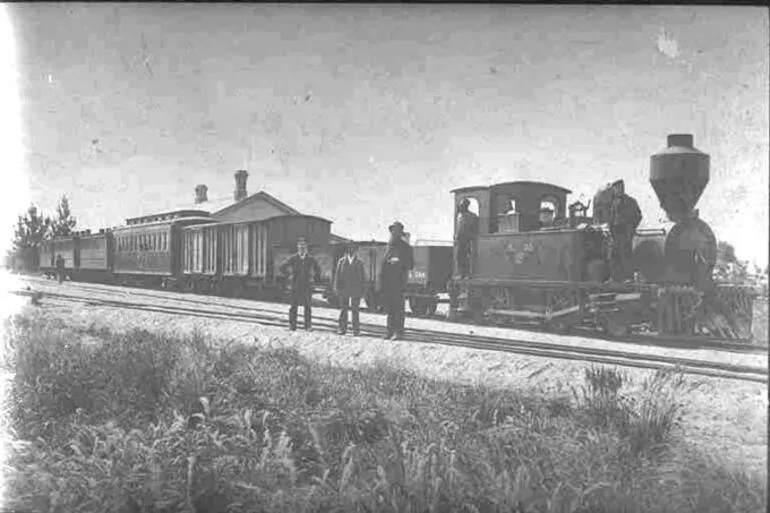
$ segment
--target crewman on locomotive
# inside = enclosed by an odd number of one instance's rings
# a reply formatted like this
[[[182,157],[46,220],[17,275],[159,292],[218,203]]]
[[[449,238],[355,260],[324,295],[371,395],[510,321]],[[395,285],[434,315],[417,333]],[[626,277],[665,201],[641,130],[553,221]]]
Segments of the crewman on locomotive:
[[[539,220],[541,229],[545,228],[554,227],[554,217],[555,213],[552,207],[542,207],[539,211]]]
[[[407,241],[404,232],[404,225],[397,221],[389,227],[390,237],[380,273],[381,295],[388,313],[387,320],[387,332],[384,338],[394,340],[402,339],[404,335],[404,293],[406,288],[409,271],[414,268],[413,252],[412,248]]]
[[[309,255],[307,243],[304,238],[299,238],[297,242],[297,252],[291,256],[280,266],[279,270],[282,275],[290,274],[290,284],[291,288],[289,318],[290,331],[295,331],[297,326],[297,316],[299,304],[303,306],[304,322],[305,330],[310,331],[312,327],[312,315],[311,302],[313,287],[313,283],[320,283],[321,272],[317,261]]]
[[[479,217],[469,210],[470,201],[465,197],[460,203],[458,209],[457,232],[455,236],[455,260],[457,263],[457,271],[460,278],[466,278],[470,272],[470,264],[472,256],[472,246],[478,231]]]
[[[346,255],[341,258],[337,265],[334,280],[334,290],[338,297],[341,311],[338,321],[338,334],[345,334],[347,330],[348,318],[348,310],[352,309],[353,334],[357,336],[360,332],[359,311],[360,302],[365,293],[366,277],[363,262],[356,257],[357,246],[353,243],[349,243],[346,248]]]
[[[625,193],[624,180],[618,180],[611,185],[614,191],[610,217],[610,231],[612,239],[611,260],[611,276],[614,281],[620,282],[632,279],[634,272],[632,265],[632,244],[634,235],[642,219],[642,213],[636,200]]]

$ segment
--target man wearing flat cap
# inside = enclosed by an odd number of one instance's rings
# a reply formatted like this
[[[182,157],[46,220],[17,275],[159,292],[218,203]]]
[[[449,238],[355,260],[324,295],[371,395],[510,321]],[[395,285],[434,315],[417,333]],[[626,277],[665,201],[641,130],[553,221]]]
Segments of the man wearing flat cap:
[[[633,252],[632,245],[635,233],[642,219],[641,211],[636,200],[625,193],[624,180],[618,180],[612,184],[613,196],[610,212],[610,231],[612,239],[611,258],[611,272],[613,281],[622,282],[632,279],[634,271],[632,257]]]
[[[460,278],[465,278],[470,272],[470,265],[472,254],[472,245],[478,232],[478,216],[469,210],[470,201],[466,198],[463,198],[458,207],[457,230],[455,237],[455,259],[457,263],[457,273]]]
[[[361,299],[364,295],[366,282],[366,277],[363,263],[356,255],[357,247],[355,243],[349,243],[346,247],[346,253],[339,261],[337,265],[334,280],[334,290],[339,300],[341,310],[338,322],[338,334],[346,334],[348,322],[348,310],[352,310],[352,318],[353,332],[355,336],[359,335],[359,307]]]
[[[404,226],[396,220],[389,228],[390,232],[390,238],[384,257],[380,275],[381,296],[388,314],[386,339],[397,340],[404,337],[404,294],[407,284],[408,274],[414,265],[412,248],[407,241],[404,231]]]

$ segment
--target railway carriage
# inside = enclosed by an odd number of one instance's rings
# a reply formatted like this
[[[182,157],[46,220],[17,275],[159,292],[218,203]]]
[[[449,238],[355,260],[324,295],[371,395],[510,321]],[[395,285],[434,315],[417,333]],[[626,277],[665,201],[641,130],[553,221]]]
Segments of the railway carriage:
[[[179,214],[170,216],[165,219],[120,227],[113,231],[115,251],[113,271],[115,280],[124,285],[141,285],[165,288],[173,287],[179,279],[180,262],[181,230],[185,226],[210,222],[210,218],[204,216]]]
[[[77,235],[72,234],[67,236],[62,236],[51,239],[44,240],[41,245],[40,254],[40,270],[48,277],[55,277],[57,273],[56,264],[56,259],[59,254],[64,258],[64,277],[72,279],[78,265],[78,261],[77,246],[78,242]]]

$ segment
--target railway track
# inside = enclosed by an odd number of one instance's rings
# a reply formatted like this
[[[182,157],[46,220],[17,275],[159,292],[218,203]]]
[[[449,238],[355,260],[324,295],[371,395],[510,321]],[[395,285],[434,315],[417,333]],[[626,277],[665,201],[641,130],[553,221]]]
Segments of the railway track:
[[[729,351],[744,353],[767,353],[767,347],[754,345],[729,339],[702,337],[660,337],[652,335],[631,334],[622,336],[610,336],[593,330],[577,328],[571,335],[608,342],[624,344],[644,345],[672,349]],[[221,298],[217,296],[202,296],[178,292],[148,290],[141,288],[130,288],[107,285],[98,286],[83,282],[70,282],[82,289],[105,293],[115,290],[131,297],[141,296],[163,300],[184,302],[208,307],[212,306],[212,298],[230,301],[239,298]],[[468,321],[450,321],[445,317],[439,314],[429,317],[420,317],[408,314],[409,318],[437,321],[449,325],[458,325],[473,327],[478,325]],[[217,303],[217,306],[222,306],[247,312],[274,312],[278,311],[257,307],[249,307]],[[514,328],[523,331],[560,336],[551,331],[531,326],[523,325]],[[510,327],[500,326],[492,324],[483,324],[479,327],[487,327],[499,329],[510,329]],[[384,317],[383,313],[366,311],[368,314]],[[320,303],[314,306],[322,308],[332,308],[327,305]],[[266,303],[283,306],[283,303],[273,303],[265,301],[259,303]],[[164,297],[168,294],[174,297]]]
[[[446,333],[439,331],[409,328],[407,332],[408,342],[437,344],[474,349],[503,352],[525,355],[653,370],[678,368],[688,374],[763,383],[768,383],[768,371],[764,368],[684,358],[675,358],[621,351],[579,347],[560,344],[472,335]],[[257,310],[227,305],[206,305],[207,308],[149,305],[136,302],[96,298],[87,298],[59,292],[46,292],[44,298],[96,306],[128,309],[183,316],[227,320],[279,327],[286,327],[285,312]],[[314,330],[332,332],[336,330],[336,320],[321,317],[314,320]],[[369,323],[361,323],[361,331],[364,336],[382,336],[385,331],[383,327]],[[31,295],[22,291],[21,295]],[[225,311],[216,311],[213,307]]]

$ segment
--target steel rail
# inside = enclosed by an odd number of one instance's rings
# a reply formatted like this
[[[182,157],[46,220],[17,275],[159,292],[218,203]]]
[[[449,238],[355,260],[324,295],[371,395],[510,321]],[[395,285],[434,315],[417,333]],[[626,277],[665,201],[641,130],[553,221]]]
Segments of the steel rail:
[[[580,336],[585,338],[616,343],[635,344],[641,344],[665,348],[701,350],[724,350],[728,351],[766,353],[768,347],[754,345],[744,342],[737,342],[732,339],[723,339],[712,337],[693,336],[689,337],[673,336],[661,337],[630,334],[622,336],[613,336],[601,333],[594,330],[575,328],[571,334],[567,335],[528,325],[522,325],[514,327],[506,326],[498,326],[493,323],[475,323],[469,320],[450,321],[445,317],[438,315],[427,317],[421,317],[410,315],[409,318],[438,321],[444,324],[451,325],[492,328],[499,329],[513,329],[556,336]],[[104,284],[109,290],[81,282],[74,282],[78,288],[109,293],[110,288],[123,291],[130,296],[142,295],[151,298],[182,301],[210,306],[211,302],[204,299],[195,299],[184,293],[176,291],[168,291],[140,288],[130,288]],[[247,311],[261,311],[260,309],[236,305],[219,305],[220,306]],[[233,298],[210,295],[201,297],[208,297],[227,300],[236,300],[240,298]],[[150,291],[162,294],[173,294],[179,297],[165,298],[160,295],[150,293]],[[275,305],[282,305],[283,303],[259,300],[259,302]],[[370,312],[366,314],[382,316],[380,312]],[[332,308],[325,305],[318,305],[319,308]]]
[[[410,329],[406,331],[410,336],[408,341],[432,343],[465,348],[505,352],[533,356],[563,359],[650,369],[680,368],[686,373],[764,383],[768,382],[767,370],[763,368],[679,358],[669,358],[656,355],[648,355],[591,348],[583,348],[566,345],[472,335],[453,334],[430,330]],[[175,306],[154,306],[114,300],[94,298],[86,298],[58,293],[48,293],[47,297],[91,305],[140,310],[151,312],[229,320],[282,327],[286,326],[285,321],[278,319],[286,315],[280,312],[241,314],[229,312],[220,312]],[[322,325],[326,331],[333,331],[337,324],[334,320],[316,318],[314,325],[316,329]],[[366,334],[378,335],[384,331],[383,327],[365,323],[361,326]]]

